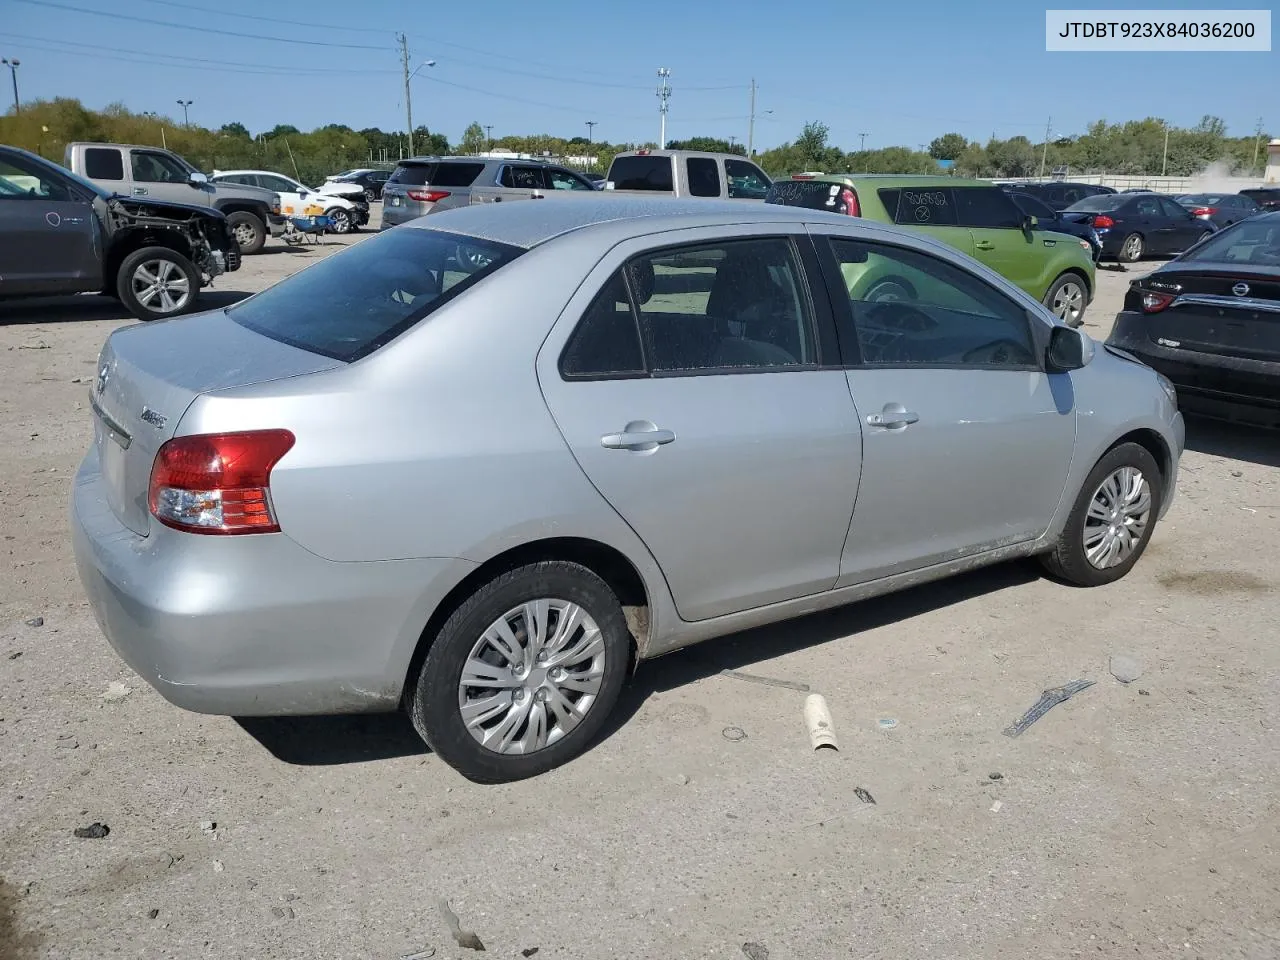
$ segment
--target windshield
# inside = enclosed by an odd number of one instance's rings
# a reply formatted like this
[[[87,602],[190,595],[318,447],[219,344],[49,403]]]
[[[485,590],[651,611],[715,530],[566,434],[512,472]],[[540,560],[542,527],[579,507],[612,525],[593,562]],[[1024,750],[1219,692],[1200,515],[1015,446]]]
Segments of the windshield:
[[[1065,212],[1083,212],[1094,213],[1114,210],[1127,203],[1132,197],[1116,194],[1101,194],[1082,199],[1067,207]]]
[[[347,362],[366,356],[400,335],[444,303],[512,260],[522,252],[519,248],[426,229],[402,228],[383,233],[350,247],[228,309],[229,317],[255,332],[302,349]]]
[[[1209,261],[1253,264],[1271,267],[1280,267],[1280,219],[1270,218],[1243,220],[1231,227],[1213,234],[1207,239],[1182,255],[1181,261]]]

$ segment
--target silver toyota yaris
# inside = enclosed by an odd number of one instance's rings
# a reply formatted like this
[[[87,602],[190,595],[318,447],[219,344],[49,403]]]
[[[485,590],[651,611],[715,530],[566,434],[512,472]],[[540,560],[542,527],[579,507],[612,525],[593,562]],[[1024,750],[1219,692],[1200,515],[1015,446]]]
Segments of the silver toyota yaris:
[[[988,563],[1037,554],[1061,581],[1090,586],[1120,579],[1139,558],[1173,495],[1184,431],[1171,386],[1149,368],[1058,323],[1041,305],[974,260],[920,235],[798,208],[604,196],[444,212],[360,243],[229,309],[116,331],[105,343],[91,395],[96,437],[74,483],[73,530],[80,576],[105,634],[124,659],[174,704],[200,712],[253,715],[406,709],[434,752],[469,778],[492,782],[530,777],[586,749],[617,701],[630,663],[734,631],[862,599]]]

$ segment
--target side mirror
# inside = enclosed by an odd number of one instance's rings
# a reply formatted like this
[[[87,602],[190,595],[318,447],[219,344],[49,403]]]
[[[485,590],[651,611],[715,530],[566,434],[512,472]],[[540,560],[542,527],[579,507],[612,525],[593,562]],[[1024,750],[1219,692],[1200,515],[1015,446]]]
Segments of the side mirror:
[[[208,176],[198,171],[194,171],[189,174],[188,182],[194,186],[201,186],[209,182]]]
[[[309,195],[309,191],[305,188],[301,188],[298,192],[300,198],[304,198]]]
[[[607,190],[615,190],[615,181],[604,181],[600,189]]]
[[[1046,371],[1050,373],[1062,373],[1081,369],[1093,359],[1094,347],[1092,339],[1079,330],[1064,326],[1055,325],[1051,330],[1049,342],[1046,352]]]
[[[1030,232],[1035,229],[1038,224],[1038,220],[1036,217],[1029,215],[1024,215],[1022,219],[1021,228],[1024,232]]]

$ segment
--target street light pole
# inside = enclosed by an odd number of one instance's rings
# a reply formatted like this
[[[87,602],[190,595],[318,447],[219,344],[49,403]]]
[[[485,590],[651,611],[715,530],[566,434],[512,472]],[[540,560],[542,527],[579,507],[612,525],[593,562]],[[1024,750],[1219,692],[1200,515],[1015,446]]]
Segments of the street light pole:
[[[9,67],[11,74],[13,90],[14,109],[15,115],[20,113],[20,103],[16,75],[17,69],[20,65],[20,60],[16,59],[2,58],[0,62]]]
[[[435,67],[436,60],[427,60],[418,65],[411,73],[409,69],[409,53],[406,36],[402,33],[398,37],[401,46],[402,62],[404,77],[405,103],[406,109],[408,154],[411,158],[414,154],[414,146],[413,142],[414,132],[412,117],[411,88],[410,80],[424,67]]]
[[[750,83],[750,101],[749,122],[747,144],[747,155],[749,159],[753,153],[754,131],[754,126],[756,107],[756,82],[753,76]]]
[[[493,125],[485,125],[487,147],[487,151],[491,154],[493,150],[493,144],[492,133]]]
[[[1167,159],[1169,135],[1169,127],[1167,121],[1164,121],[1164,143],[1162,157],[1162,169],[1161,176],[1165,177],[1167,169]]]
[[[189,121],[188,110],[189,106],[193,104],[195,100],[189,99],[179,99],[175,102],[182,106],[184,113],[184,127],[189,127]]]

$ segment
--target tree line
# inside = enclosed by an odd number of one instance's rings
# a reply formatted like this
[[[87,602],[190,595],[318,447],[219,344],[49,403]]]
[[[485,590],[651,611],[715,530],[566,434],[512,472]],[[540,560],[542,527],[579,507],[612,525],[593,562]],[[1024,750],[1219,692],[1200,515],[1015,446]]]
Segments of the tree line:
[[[903,146],[847,151],[830,143],[829,127],[818,121],[807,123],[795,139],[755,154],[754,159],[773,177],[803,171],[916,174],[937,173],[945,160],[958,175],[982,177],[1025,177],[1066,165],[1072,175],[1093,174],[1191,176],[1218,162],[1232,174],[1262,175],[1267,134],[1229,138],[1224,120],[1208,115],[1192,128],[1175,128],[1156,118],[1116,123],[1097,120],[1082,134],[1036,143],[1024,136],[973,142],[953,131],[934,138],[926,151]],[[132,112],[120,103],[95,111],[70,98],[26,102],[21,113],[0,116],[0,140],[60,161],[67,143],[75,141],[119,142],[166,146],[202,170],[247,168],[277,170],[312,185],[341,170],[400,159],[409,148],[406,132],[331,124],[306,132],[285,123],[253,136],[242,123],[227,123],[216,129],[184,124],[164,115]],[[593,142],[582,136],[505,135],[494,138],[478,123],[471,123],[457,144],[422,125],[413,132],[414,154],[476,153],[495,148],[551,158],[595,156],[594,170],[605,171],[616,153],[657,144]],[[716,137],[701,136],[668,142],[668,148],[747,154],[744,145]]]

